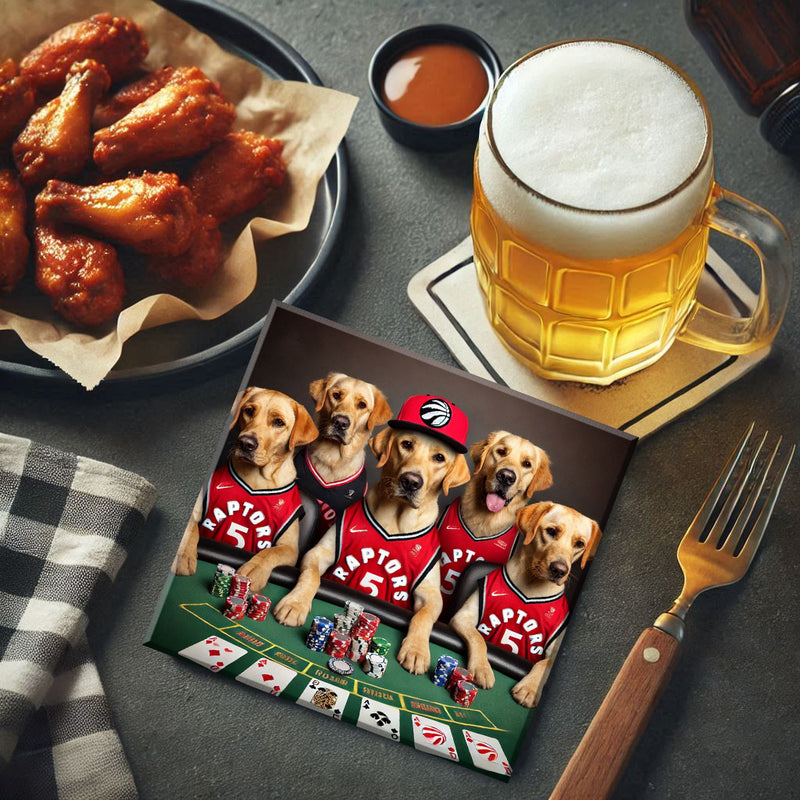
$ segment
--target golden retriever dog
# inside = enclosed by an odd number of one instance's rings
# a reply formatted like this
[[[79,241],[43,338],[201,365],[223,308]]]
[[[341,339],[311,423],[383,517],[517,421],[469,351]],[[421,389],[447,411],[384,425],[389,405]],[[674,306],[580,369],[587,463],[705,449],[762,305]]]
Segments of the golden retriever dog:
[[[271,572],[276,566],[294,565],[298,557],[299,520],[302,515],[302,502],[295,483],[294,449],[306,445],[317,437],[317,427],[304,407],[282,392],[249,386],[239,402],[231,428],[238,426],[238,434],[230,452],[228,461],[215,470],[206,491],[199,495],[173,563],[173,572],[179,575],[192,575],[196,569],[198,540],[201,535],[231,544],[255,554],[237,571],[251,578],[251,589],[258,592],[267,582]]]
[[[595,553],[601,534],[597,523],[569,507],[549,502],[540,502],[523,508],[517,513],[516,523],[523,535],[522,544],[507,564],[489,573],[451,619],[450,624],[466,643],[468,654],[468,667],[477,686],[489,689],[495,684],[494,674],[487,658],[487,641],[531,661],[533,665],[528,674],[512,688],[511,693],[516,702],[525,707],[534,707],[539,701],[542,690],[563,637],[568,610],[563,590],[574,563],[580,559],[582,568]]]
[[[438,494],[468,482],[469,470],[465,457],[438,438],[416,430],[386,428],[369,441],[381,472],[380,481],[369,489],[364,499],[347,509],[338,525],[328,530],[318,544],[307,552],[301,563],[301,571],[296,587],[278,603],[273,614],[284,625],[299,626],[304,624],[322,576],[415,612],[397,655],[398,662],[408,671],[417,674],[426,672],[430,664],[429,638],[432,627],[441,610],[440,579],[438,561],[439,544],[435,524],[438,514]]]
[[[316,499],[320,507],[320,514],[316,528],[318,539],[338,518],[347,507],[364,496],[367,486],[365,466],[365,448],[374,429],[386,423],[392,417],[392,411],[383,393],[374,385],[342,373],[330,373],[326,378],[313,381],[309,386],[309,392],[315,404],[318,438],[295,454],[298,487]]]
[[[462,496],[454,500],[443,514],[438,525],[442,554],[442,589],[445,618],[450,610],[449,603],[459,578],[469,564],[480,560],[502,564],[510,557],[517,534],[515,520],[517,512],[537,492],[549,488],[553,482],[548,455],[544,450],[523,437],[502,430],[490,433],[488,437],[472,445],[469,452],[475,466],[473,475]]]

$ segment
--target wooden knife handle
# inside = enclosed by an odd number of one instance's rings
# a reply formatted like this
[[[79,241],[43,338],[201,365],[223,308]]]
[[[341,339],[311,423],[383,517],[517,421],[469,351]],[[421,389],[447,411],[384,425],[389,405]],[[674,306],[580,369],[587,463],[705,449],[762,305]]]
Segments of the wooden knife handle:
[[[614,682],[552,793],[550,800],[591,800],[609,797],[626,767],[629,759],[648,723],[656,704],[672,673],[679,651],[679,641],[658,628],[651,627],[644,630],[625,661]]]

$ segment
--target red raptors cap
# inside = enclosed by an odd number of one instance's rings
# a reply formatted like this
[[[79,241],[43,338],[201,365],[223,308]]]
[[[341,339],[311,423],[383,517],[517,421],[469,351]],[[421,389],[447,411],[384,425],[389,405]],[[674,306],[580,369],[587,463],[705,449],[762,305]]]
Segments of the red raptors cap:
[[[466,414],[451,402],[443,398],[430,395],[417,395],[407,398],[396,418],[387,423],[391,428],[418,430],[441,440],[460,453],[466,453],[468,449],[466,443],[468,432],[468,420]]]

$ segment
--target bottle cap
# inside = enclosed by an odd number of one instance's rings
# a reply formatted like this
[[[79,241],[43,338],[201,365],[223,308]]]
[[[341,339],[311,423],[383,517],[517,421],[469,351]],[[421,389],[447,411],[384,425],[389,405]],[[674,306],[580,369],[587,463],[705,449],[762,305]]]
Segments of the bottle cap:
[[[776,98],[769,104],[760,117],[759,130],[762,136],[776,149],[782,153],[791,154],[800,152],[800,82],[789,86]]]

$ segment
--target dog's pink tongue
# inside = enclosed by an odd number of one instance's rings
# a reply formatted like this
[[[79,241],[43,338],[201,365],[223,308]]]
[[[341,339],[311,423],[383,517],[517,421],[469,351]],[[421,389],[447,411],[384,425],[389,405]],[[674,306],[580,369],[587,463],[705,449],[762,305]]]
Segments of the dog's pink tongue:
[[[489,510],[494,513],[498,512],[505,507],[505,499],[495,493],[488,493],[486,497],[486,505]]]

